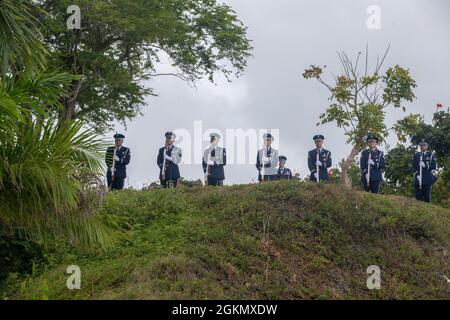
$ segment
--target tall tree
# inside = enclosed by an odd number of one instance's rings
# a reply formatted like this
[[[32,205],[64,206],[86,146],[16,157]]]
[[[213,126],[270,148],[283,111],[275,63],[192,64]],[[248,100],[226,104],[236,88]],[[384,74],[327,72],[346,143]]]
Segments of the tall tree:
[[[109,128],[114,119],[123,123],[141,112],[146,96],[155,94],[153,88],[147,87],[145,81],[158,76],[174,76],[192,84],[203,77],[213,81],[216,75],[222,73],[229,79],[233,74],[237,76],[244,70],[251,47],[246,35],[246,29],[231,8],[214,0],[116,0],[112,1],[94,0],[57,0],[49,1],[39,0],[38,3],[47,14],[41,14],[40,10],[36,15],[47,28],[45,39],[51,50],[52,65],[59,69],[81,76],[79,80],[73,81],[69,96],[63,99],[64,109],[60,117],[67,120],[84,118],[100,130]],[[67,6],[77,4],[81,10],[81,30],[66,30]],[[170,70],[162,69],[167,67],[166,60],[170,61]]]
[[[305,79],[316,79],[330,91],[331,95],[329,99],[331,103],[321,115],[320,121],[317,125],[335,122],[339,128],[343,129],[347,138],[347,142],[352,145],[352,150],[342,164],[341,180],[343,184],[350,187],[352,184],[348,172],[356,157],[361,151],[365,144],[365,138],[369,132],[377,134],[381,141],[389,134],[385,122],[385,117],[388,107],[401,108],[405,112],[405,107],[401,104],[405,101],[411,102],[415,97],[413,93],[416,84],[410,75],[409,70],[396,65],[388,69],[381,75],[381,69],[389,50],[387,49],[382,58],[378,57],[373,71],[369,72],[369,54],[367,47],[364,56],[364,63],[360,63],[363,52],[359,52],[354,63],[345,52],[337,53],[343,68],[342,74],[334,77],[335,84],[329,84],[322,78],[323,68],[313,65],[302,74]]]

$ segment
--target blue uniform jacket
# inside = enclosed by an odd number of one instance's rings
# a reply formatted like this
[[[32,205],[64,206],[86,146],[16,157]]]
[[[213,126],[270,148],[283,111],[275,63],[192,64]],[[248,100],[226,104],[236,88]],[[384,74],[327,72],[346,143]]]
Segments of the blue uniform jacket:
[[[108,169],[107,172],[107,176],[111,178],[111,170],[113,162],[114,150],[116,148],[116,155],[120,160],[115,162],[115,171],[114,178],[126,178],[126,167],[129,163],[131,154],[129,148],[122,146],[118,148],[114,147],[108,147],[106,152],[105,161]]]
[[[373,160],[374,164],[370,166],[370,181],[383,181],[382,174],[385,168],[385,164],[384,153],[377,149],[372,150],[367,148],[366,150],[362,151],[360,161],[360,167],[362,174],[362,178],[365,182],[368,168],[369,155],[372,161]]]
[[[414,155],[412,160],[414,173],[415,177],[415,183],[419,183],[417,178],[420,176],[420,159],[422,155],[422,160],[425,164],[425,166],[422,170],[422,185],[432,185],[436,181],[436,177],[434,175],[432,171],[437,169],[437,161],[436,157],[434,153],[430,151],[424,152],[418,152]]]
[[[217,147],[211,151],[210,147],[206,150],[202,161],[202,165],[204,174],[206,174],[207,167],[209,171],[208,176],[215,179],[225,179],[224,168],[226,164],[226,148]],[[210,153],[211,160],[214,160],[214,165],[208,165],[205,158],[207,158],[209,151]]]
[[[178,164],[181,160],[182,155],[181,151],[178,147],[171,145],[173,146],[169,147],[166,153],[170,158],[171,156],[173,161],[166,160],[166,167],[167,169],[165,173],[166,174],[165,179],[162,178],[162,173],[164,161],[164,153],[167,147],[160,147],[157,159],[157,164],[160,169],[160,177],[159,175],[160,180],[177,180],[180,178],[180,173]]]
[[[332,165],[332,163],[331,152],[322,148],[319,153],[319,160],[322,164],[322,166],[319,166],[319,179],[322,180],[327,180],[329,179],[328,174],[328,170]],[[316,171],[316,165],[318,149],[314,149],[308,152],[308,166],[311,173],[310,178],[310,180],[314,181],[316,180],[313,175]]]
[[[292,173],[290,169],[288,168],[278,168],[277,179],[282,180],[291,180],[292,178]]]

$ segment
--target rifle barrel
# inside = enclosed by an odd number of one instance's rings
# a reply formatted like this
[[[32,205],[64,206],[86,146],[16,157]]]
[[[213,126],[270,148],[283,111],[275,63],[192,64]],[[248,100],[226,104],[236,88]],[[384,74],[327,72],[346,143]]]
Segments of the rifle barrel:
[[[317,151],[316,156],[316,180],[318,184],[320,181],[319,166],[318,164],[320,151],[321,150]]]
[[[115,159],[117,152],[117,148],[115,145],[113,155],[113,160],[111,168],[111,173],[112,181],[114,181],[115,175]]]
[[[419,188],[422,189],[422,182],[423,170],[421,164],[423,160],[423,155],[420,156],[419,169]]]

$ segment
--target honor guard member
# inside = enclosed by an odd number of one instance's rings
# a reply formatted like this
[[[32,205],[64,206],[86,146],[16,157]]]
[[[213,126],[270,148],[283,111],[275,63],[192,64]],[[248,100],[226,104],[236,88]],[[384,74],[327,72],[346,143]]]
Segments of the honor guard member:
[[[210,133],[210,147],[205,150],[204,152],[202,164],[205,177],[205,184],[211,186],[222,186],[225,178],[224,171],[224,167],[226,164],[226,149],[218,146],[220,135],[216,133]]]
[[[277,179],[280,180],[291,180],[292,178],[292,173],[290,169],[285,167],[285,166],[287,159],[285,156],[279,156],[279,165],[277,175]]]
[[[328,181],[329,179],[328,169],[332,166],[331,152],[323,148],[324,135],[314,135],[313,139],[316,145],[316,148],[308,152],[308,166],[311,173],[310,176],[310,181],[318,182],[323,181]]]
[[[364,190],[368,192],[375,193],[379,193],[380,189],[381,182],[383,181],[382,173],[385,168],[385,161],[383,152],[377,149],[378,141],[378,137],[372,133],[367,136],[368,149],[364,150],[361,154],[360,163],[360,167],[362,174],[362,181]]]
[[[181,149],[175,146],[174,147],[174,143],[176,136],[173,132],[166,132],[165,135],[166,140],[165,142],[165,146],[159,149],[157,160],[157,164],[160,169],[160,177],[161,184],[164,188],[168,188],[172,187],[175,188],[180,177],[180,173],[178,164],[181,162],[182,154]]]
[[[107,148],[105,160],[107,167],[107,182],[109,190],[122,190],[124,186],[124,181],[126,177],[126,167],[130,161],[130,149],[123,146],[123,139],[126,137],[122,134],[114,134],[115,142],[115,146]]]
[[[275,138],[269,133],[263,134],[264,144],[263,149],[259,150],[257,155],[256,166],[259,172],[258,181],[269,181],[276,180],[278,171],[277,169],[278,161],[278,151],[270,146]]]
[[[437,178],[433,175],[433,170],[437,170],[437,161],[436,157],[434,153],[428,150],[429,146],[427,141],[423,139],[419,142],[420,152],[415,153],[413,160],[413,167],[415,179],[415,191],[417,200],[427,202],[427,203],[431,202],[431,198],[432,186]]]

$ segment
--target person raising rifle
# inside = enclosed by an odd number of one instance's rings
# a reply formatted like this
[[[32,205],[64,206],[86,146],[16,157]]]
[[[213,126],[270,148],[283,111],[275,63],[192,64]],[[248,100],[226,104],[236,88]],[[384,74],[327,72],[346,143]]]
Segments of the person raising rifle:
[[[157,160],[157,164],[160,169],[160,173],[159,177],[161,184],[164,188],[169,188],[171,187],[176,188],[178,181],[180,177],[180,172],[178,164],[181,162],[182,154],[181,149],[175,146],[174,147],[174,143],[176,136],[173,132],[166,132],[165,135],[166,140],[165,142],[165,146],[159,149]]]
[[[115,146],[108,147],[106,153],[105,160],[107,167],[107,185],[110,190],[122,190],[124,187],[124,181],[127,176],[126,171],[126,166],[130,163],[130,159],[131,153],[129,148],[123,146],[123,141],[125,137],[123,134],[114,134],[115,142]]]
[[[271,181],[276,180],[278,169],[277,171],[278,159],[278,151],[271,147],[274,137],[269,133],[265,133],[263,136],[264,141],[263,148],[258,151],[256,162],[256,167],[259,172],[258,180],[261,182],[266,181]]]
[[[205,150],[204,152],[202,164],[204,175],[205,173],[205,185],[212,186],[223,186],[223,182],[225,178],[224,169],[225,164],[226,166],[226,149],[218,146],[220,139],[220,135],[216,133],[210,133],[210,147]]]
[[[311,173],[309,180],[313,182],[328,181],[329,177],[328,169],[332,166],[331,152],[323,148],[324,135],[315,135],[313,138],[316,148],[308,152],[308,166]]]
[[[380,187],[383,180],[382,173],[385,168],[385,164],[384,153],[377,148],[378,144],[378,137],[373,134],[368,134],[367,138],[368,148],[361,153],[360,163],[360,167],[362,175],[361,175],[364,191],[378,194],[380,191]]]
[[[431,202],[431,198],[432,186],[436,181],[437,179],[433,173],[433,170],[437,170],[437,160],[434,152],[429,151],[429,146],[428,142],[424,138],[419,142],[420,152],[415,153],[412,160],[415,179],[414,178],[415,183],[414,183],[416,198],[417,200],[427,202],[427,203]]]

